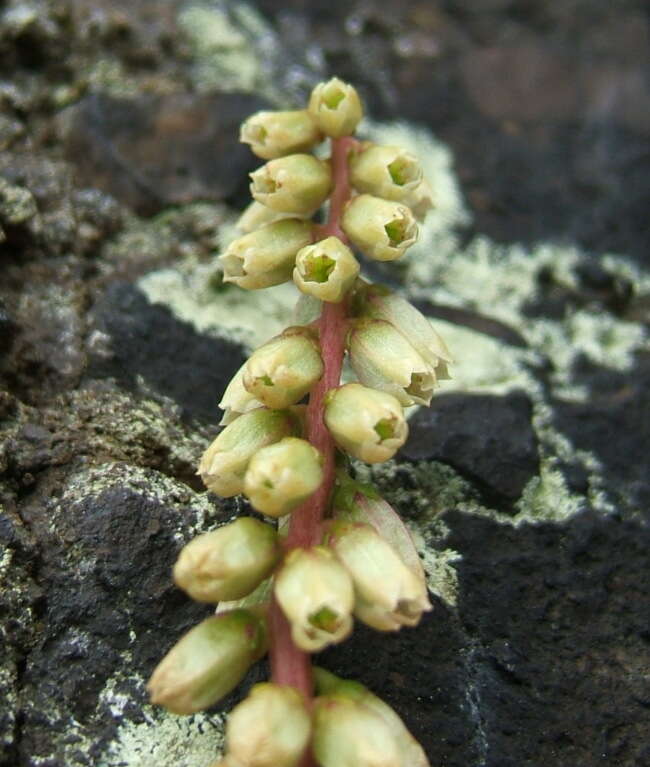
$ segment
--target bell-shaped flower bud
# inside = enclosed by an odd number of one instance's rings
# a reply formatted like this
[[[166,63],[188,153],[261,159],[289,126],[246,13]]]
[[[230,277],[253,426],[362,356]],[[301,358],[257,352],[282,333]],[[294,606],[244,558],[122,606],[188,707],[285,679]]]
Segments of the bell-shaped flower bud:
[[[269,224],[288,218],[297,218],[295,214],[277,212],[258,202],[254,199],[244,210],[238,219],[235,226],[237,230],[242,233],[249,233]]]
[[[382,718],[361,703],[342,695],[332,694],[317,697],[314,702],[313,713],[314,719],[313,752],[320,767],[412,767],[403,760],[399,743]]]
[[[335,77],[328,81],[318,84],[313,90],[310,97],[308,108],[310,114],[322,132],[333,139],[353,134],[363,115],[363,109],[356,89],[352,86]]]
[[[400,258],[410,246],[416,242],[418,234],[417,224],[411,210],[406,205],[366,194],[362,194],[350,200],[344,211],[341,224],[343,230],[354,245],[370,258],[381,261],[391,261]]]
[[[363,315],[388,322],[396,328],[429,366],[434,369],[437,380],[448,378],[447,364],[453,361],[444,341],[436,332],[427,318],[423,315],[408,301],[381,285],[367,285],[357,293],[357,299],[361,302]]]
[[[406,201],[419,185],[422,179],[422,171],[417,158],[399,147],[376,145],[371,145],[350,157],[350,181],[356,190],[389,200],[400,201]]]
[[[429,405],[436,382],[434,370],[428,365],[400,332],[391,324],[383,320],[361,319],[355,323],[349,333],[348,344],[351,365],[361,383],[369,387],[392,394],[404,406],[416,404]]]
[[[329,194],[332,183],[331,171],[328,163],[320,160],[309,154],[293,154],[270,161],[249,175],[253,179],[250,187],[253,198],[272,209],[277,211],[301,215],[314,213],[322,204]]]
[[[384,723],[384,736],[390,734],[393,744],[389,753],[399,752],[399,761],[394,763],[400,767],[431,767],[422,748],[409,732],[401,719],[391,707],[358,682],[342,679],[319,667],[314,667],[314,678],[317,691],[321,697],[317,698],[317,710],[330,704],[345,701],[373,715]],[[315,720],[315,728],[318,728],[318,722],[325,724],[327,718],[316,713]],[[319,763],[326,767],[331,763],[319,760]],[[319,734],[316,730],[314,740],[318,739]],[[342,766],[348,762],[340,762]],[[360,760],[359,765],[364,764]]]
[[[305,327],[291,327],[256,350],[244,366],[243,377],[243,385],[249,393],[269,407],[282,408],[298,402],[322,376],[324,368],[318,344],[311,330]]]
[[[308,549],[296,548],[287,555],[285,562],[275,578],[275,597],[290,623],[293,641],[301,649],[308,652],[316,652],[331,644],[340,642],[348,636],[352,628],[351,614],[354,604],[354,595],[352,582],[346,570],[338,561],[331,550],[323,546],[316,546]]]
[[[226,498],[243,492],[244,476],[251,458],[261,448],[278,441],[284,437],[294,434],[297,428],[296,417],[287,411],[260,408],[243,414],[223,429],[203,455],[200,462],[198,472],[207,488]]]
[[[223,282],[232,282],[245,289],[254,290],[276,285],[291,279],[297,252],[312,241],[311,222],[297,218],[287,218],[269,224],[255,231],[246,234],[230,243],[224,253],[218,257],[224,271]]]
[[[423,577],[419,578],[406,565],[395,550],[371,525],[336,521],[331,523],[325,542],[333,550],[352,578],[356,594],[355,615],[374,628],[381,630],[399,630],[403,625],[412,626],[417,624],[423,612],[431,609],[427,594],[426,584]]]
[[[297,767],[309,743],[311,731],[311,718],[301,694],[294,688],[271,683],[262,683],[254,686],[246,699],[237,705],[229,715],[226,730],[227,759],[243,767]]]
[[[408,427],[399,401],[391,395],[384,392],[374,390],[357,383],[349,383],[329,392],[326,398],[324,414],[324,421],[337,444],[351,455],[369,463],[376,463],[389,460],[404,443],[408,435]]]
[[[227,425],[243,414],[252,410],[263,407],[263,403],[258,400],[244,388],[243,380],[244,364],[237,372],[228,385],[219,404],[219,408],[223,410],[224,414],[220,422],[221,425]]]
[[[297,110],[295,111],[261,111],[251,116],[242,124],[240,132],[240,141],[249,144],[254,154],[261,158],[268,160],[294,153],[303,152],[310,149],[321,140],[321,134],[318,127],[307,110]]]
[[[252,664],[266,652],[266,629],[263,620],[248,610],[234,610],[210,617],[192,629],[173,647],[156,668],[147,686],[153,703],[162,705],[175,714],[189,714],[208,708],[231,691],[242,679]]]
[[[291,512],[312,494],[320,486],[323,477],[322,458],[318,450],[305,440],[293,437],[287,437],[258,451],[251,460],[244,479],[244,491],[254,508],[261,513],[277,518]]]
[[[338,237],[331,236],[312,245],[306,246],[297,253],[293,278],[294,282],[301,292],[327,302],[340,302],[354,283],[360,271],[360,266],[352,252]]]
[[[195,600],[201,602],[216,603],[220,601],[241,599],[252,592],[271,573],[281,556],[281,547],[276,529],[252,517],[241,517],[233,522],[195,538],[182,549],[173,570],[175,583]]]

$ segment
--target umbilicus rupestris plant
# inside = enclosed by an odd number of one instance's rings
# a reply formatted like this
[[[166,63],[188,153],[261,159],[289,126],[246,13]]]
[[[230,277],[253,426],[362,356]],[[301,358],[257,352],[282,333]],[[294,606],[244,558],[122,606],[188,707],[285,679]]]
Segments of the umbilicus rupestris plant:
[[[306,301],[319,309],[313,322],[288,328],[256,350],[234,377],[220,402],[225,426],[201,459],[199,472],[209,490],[226,497],[244,493],[257,512],[280,521],[277,527],[248,516],[193,539],[181,552],[173,571],[176,583],[197,601],[219,604],[216,614],[189,631],[157,666],[149,683],[152,701],[182,715],[212,706],[241,680],[253,662],[270,653],[271,681],[257,685],[230,715],[226,731],[226,755],[212,767],[426,767],[428,759],[395,712],[363,686],[311,666],[310,654],[347,638],[355,618],[382,632],[416,625],[430,608],[423,570],[408,533],[392,508],[371,488],[358,484],[350,474],[348,456],[372,463],[389,460],[404,443],[409,432],[402,408],[413,404],[428,405],[438,379],[447,377],[448,351],[425,317],[404,299],[384,287],[363,281],[355,252],[382,262],[400,258],[417,237],[416,213],[420,218],[431,205],[430,191],[415,157],[397,147],[375,145],[352,138],[363,111],[355,88],[335,78],[314,88],[306,110],[256,113],[242,124],[241,137],[267,163],[251,174],[252,203],[240,219],[241,235],[220,255],[224,280],[253,291],[293,280]],[[341,369],[346,352],[358,381],[341,385]],[[319,159],[308,151],[327,138],[331,148],[329,159]],[[326,224],[310,220],[326,204]]]

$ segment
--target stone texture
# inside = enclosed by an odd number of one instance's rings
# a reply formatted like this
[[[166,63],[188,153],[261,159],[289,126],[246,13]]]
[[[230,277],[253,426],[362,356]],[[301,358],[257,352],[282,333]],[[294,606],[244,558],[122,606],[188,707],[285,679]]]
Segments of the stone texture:
[[[537,438],[531,424],[531,403],[523,393],[514,393],[504,397],[484,395],[459,395],[449,394],[436,397],[429,408],[421,408],[409,421],[410,434],[408,441],[401,451],[401,455],[411,460],[434,460],[449,464],[463,475],[477,482],[490,498],[496,496],[502,502],[512,502],[518,499],[528,481],[539,473]]]
[[[434,608],[418,628],[387,636],[358,627],[349,642],[325,652],[319,662],[338,673],[359,678],[396,707],[435,765],[637,767],[648,763],[647,607],[649,380],[641,329],[650,320],[647,278],[633,268],[648,261],[648,165],[647,10],[640,1],[482,2],[274,2],[201,4],[206,31],[179,19],[191,2],[9,0],[0,12],[0,614],[0,767],[168,767],[211,763],[219,738],[219,714],[268,670],[260,663],[244,685],[205,718],[169,719],[147,705],[143,682],[165,650],[208,610],[190,603],[171,583],[169,571],[182,542],[246,509],[241,500],[204,495],[194,474],[198,458],[216,432],[217,401],[246,350],[176,317],[168,306],[150,304],[137,285],[139,277],[167,267],[182,275],[197,306],[224,296],[208,269],[226,223],[241,205],[253,157],[236,147],[236,125],[244,115],[270,102],[293,107],[317,79],[333,73],[356,82],[374,118],[412,120],[432,130],[447,144],[472,223],[441,234],[461,249],[476,233],[541,259],[534,246],[579,245],[590,252],[541,268],[518,304],[522,269],[500,277],[516,297],[504,307],[436,293],[436,285],[417,284],[419,307],[465,343],[452,353],[475,366],[504,360],[496,375],[488,369],[480,390],[442,394],[411,418],[412,437],[400,456],[376,475],[377,483],[412,527],[427,568]],[[399,264],[373,268],[400,289],[407,270]],[[207,732],[208,752],[197,757],[194,746]],[[585,325],[566,328],[579,315]]]

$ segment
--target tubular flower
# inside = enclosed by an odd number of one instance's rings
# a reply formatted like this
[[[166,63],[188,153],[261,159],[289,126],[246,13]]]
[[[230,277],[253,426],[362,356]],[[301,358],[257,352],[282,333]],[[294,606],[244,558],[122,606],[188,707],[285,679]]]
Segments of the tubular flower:
[[[396,328],[434,371],[437,379],[448,379],[447,365],[453,361],[445,343],[432,327],[428,319],[411,304],[403,298],[381,285],[367,285],[357,294],[363,305],[363,315],[388,322]]]
[[[156,668],[147,686],[153,703],[162,705],[175,714],[189,714],[208,708],[233,689],[245,675],[251,665],[266,652],[266,631],[263,622],[250,611],[240,609],[222,613],[208,618],[191,630],[173,647]]]
[[[350,249],[338,237],[332,236],[301,249],[296,256],[296,264],[293,274],[294,282],[300,291],[323,301],[336,303],[341,301],[354,283],[360,271],[360,266]]]
[[[343,214],[341,225],[343,230],[354,245],[370,258],[381,261],[391,261],[400,258],[410,246],[416,242],[418,233],[417,225],[410,209],[406,205],[366,194],[360,194],[348,203]]]
[[[352,134],[363,116],[362,106],[357,92],[355,88],[335,77],[327,82],[318,84],[311,93],[308,109],[310,114],[322,132],[331,137],[338,138]]]
[[[311,222],[296,218],[287,218],[266,225],[259,229],[234,240],[219,258],[223,268],[224,282],[232,282],[245,289],[253,290],[273,286],[291,279],[296,253],[312,241]]]
[[[262,408],[244,414],[224,428],[203,455],[200,462],[198,472],[208,489],[225,497],[229,497],[242,492],[244,476],[250,460],[259,449],[294,433],[296,426],[296,417],[286,410],[270,410]]]
[[[311,732],[311,718],[301,695],[295,688],[269,683],[262,683],[254,686],[246,699],[236,706],[229,716],[226,728],[227,764],[240,765],[244,767],[297,767],[307,747]]]
[[[242,517],[213,531],[196,537],[182,549],[173,570],[176,584],[197,601],[215,603],[224,600],[236,600],[248,595],[270,574],[281,556],[281,548],[276,530],[260,521],[250,517]]]
[[[355,614],[369,625],[380,630],[398,630],[404,625],[412,626],[418,623],[423,611],[431,610],[424,578],[419,578],[409,569],[396,552],[378,533],[371,525],[336,522],[331,525],[326,541],[351,576],[354,584],[356,597]]]
[[[313,334],[309,329],[297,326],[288,329],[256,350],[245,365],[242,378],[245,389],[254,397],[269,407],[282,408],[297,403],[321,377],[324,369],[318,345]]]
[[[253,198],[272,209],[281,212],[301,215],[306,214],[311,215],[320,207],[329,194],[332,182],[329,164],[309,154],[294,154],[269,161],[250,175],[252,182],[250,187]]]
[[[350,179],[353,186],[360,192],[368,193],[385,199],[406,202],[419,185],[422,179],[422,171],[416,158],[398,147],[371,145],[351,157],[350,162]]]
[[[284,564],[275,578],[275,596],[291,625],[292,639],[298,647],[308,652],[316,652],[331,644],[338,643],[348,636],[352,628],[351,614],[354,603],[353,586],[349,575],[330,550],[322,545],[307,549],[295,548],[287,556]]]
[[[428,365],[400,332],[389,323],[382,320],[362,319],[357,322],[350,332],[348,342],[351,364],[360,382],[366,386],[391,394],[404,406],[416,404],[429,405],[436,382],[435,370]]]
[[[291,512],[312,494],[320,486],[323,476],[321,455],[308,441],[294,437],[287,437],[274,444],[261,449],[252,458],[244,479],[244,490],[252,505],[256,510],[273,517],[279,517]]]
[[[220,409],[225,411],[220,424],[225,426],[235,420],[238,416],[255,409],[263,407],[263,403],[258,400],[244,388],[243,380],[244,364],[237,372],[228,385],[219,404]]]
[[[392,738],[391,753],[398,752],[399,760],[395,763],[400,767],[431,767],[423,750],[408,730],[401,719],[392,708],[360,683],[342,679],[316,666],[314,673],[316,688],[322,697],[317,700],[336,701],[343,700],[360,707],[368,714],[372,714],[383,722],[383,735]],[[319,719],[322,725],[327,723],[327,717],[317,713],[315,717],[315,727],[318,728]],[[330,762],[321,762],[325,767],[329,767]],[[319,733],[315,732],[314,741],[319,738]],[[342,767],[347,762],[339,762]],[[360,767],[364,762],[358,762]]]
[[[267,160],[277,158],[291,153],[304,152],[312,147],[321,140],[321,134],[315,122],[307,110],[298,110],[294,111],[261,111],[251,116],[242,124],[240,132],[240,141],[249,144],[252,150],[257,156]]]
[[[369,388],[357,383],[350,383],[328,392],[324,414],[324,420],[336,443],[351,455],[369,463],[376,463],[389,460],[404,443],[408,435],[408,427],[399,401],[392,395]]]

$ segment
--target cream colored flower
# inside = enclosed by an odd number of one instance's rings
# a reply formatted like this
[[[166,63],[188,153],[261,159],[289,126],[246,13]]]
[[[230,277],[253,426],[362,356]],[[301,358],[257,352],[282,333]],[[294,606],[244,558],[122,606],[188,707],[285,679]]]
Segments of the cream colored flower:
[[[401,203],[387,200],[367,194],[362,194],[350,200],[344,211],[341,223],[342,229],[354,245],[370,258],[381,261],[391,261],[400,258],[410,246],[416,242],[418,234],[418,228],[410,208]]]
[[[308,111],[323,133],[334,138],[350,135],[354,132],[363,115],[362,106],[357,92],[355,88],[335,77],[326,82],[318,84],[313,90],[310,97]]]
[[[422,179],[422,171],[417,158],[398,147],[391,146],[371,145],[352,156],[350,160],[350,179],[352,184],[359,192],[368,193],[377,197],[402,202],[406,202],[420,184]]]
[[[353,586],[349,575],[330,550],[322,545],[307,549],[297,548],[288,554],[284,564],[275,578],[275,596],[291,625],[292,638],[296,645],[307,652],[316,652],[331,644],[340,642],[348,636],[352,628],[351,614],[354,602]]]
[[[277,158],[289,154],[303,152],[310,149],[321,140],[321,134],[317,125],[306,109],[294,111],[261,111],[251,116],[242,124],[240,132],[240,141],[249,144],[253,152],[258,156],[267,160]]]
[[[408,435],[408,427],[399,401],[393,396],[384,392],[374,390],[357,383],[350,383],[331,391],[327,396],[324,413],[324,420],[336,443],[353,456],[369,463],[388,461],[404,443]]]
[[[329,194],[332,184],[331,171],[328,163],[320,160],[309,154],[293,154],[270,161],[249,175],[252,181],[250,188],[253,198],[272,209],[280,212],[293,213],[298,215],[313,214],[323,203]]]
[[[270,574],[281,556],[281,548],[276,530],[269,525],[250,517],[241,517],[233,522],[195,538],[182,549],[173,569],[175,583],[197,601],[215,603],[224,600],[236,600],[248,595]]]
[[[326,302],[340,302],[354,283],[360,271],[360,266],[350,249],[339,238],[332,236],[301,249],[296,256],[296,264],[293,274],[294,283],[304,293]]]

